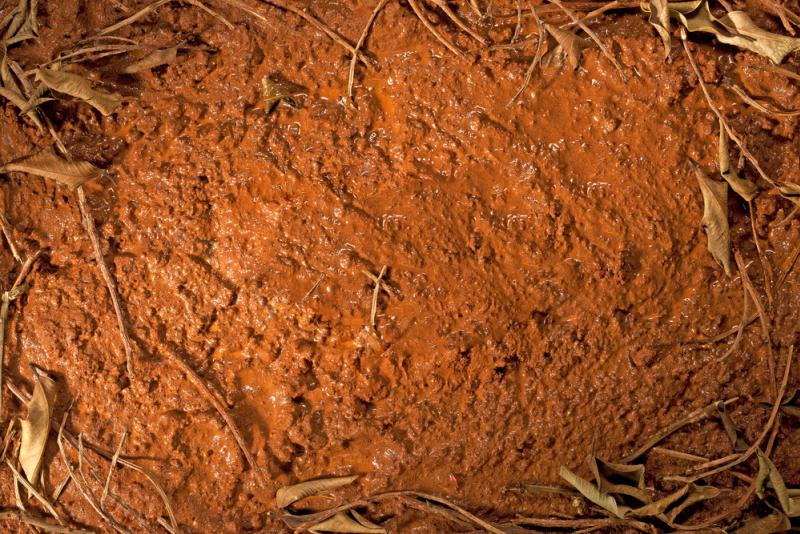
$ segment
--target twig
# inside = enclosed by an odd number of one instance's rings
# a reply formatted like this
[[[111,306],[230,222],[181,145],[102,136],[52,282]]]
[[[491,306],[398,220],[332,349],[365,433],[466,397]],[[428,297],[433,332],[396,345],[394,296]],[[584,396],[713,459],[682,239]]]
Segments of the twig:
[[[127,435],[127,431],[124,431],[119,443],[111,462],[100,501],[100,506],[102,509],[105,499],[109,493],[109,489],[113,474],[119,458],[125,439]]]
[[[429,21],[421,9],[416,0],[408,0],[408,2],[414,12],[429,32],[448,49],[459,57],[464,57],[464,53],[454,45],[445,39],[444,38]]]
[[[21,257],[17,249],[12,235],[11,226],[4,213],[0,212],[0,224],[2,228],[2,232],[9,246],[11,252],[17,262],[22,263]]]
[[[445,0],[432,0],[449,18],[459,28],[481,44],[485,46],[487,45],[487,41],[464,22],[449,6]],[[519,26],[518,29],[515,33],[515,38],[518,37]]]
[[[756,307],[765,339],[767,344],[768,352],[768,367],[770,379],[770,383],[773,396],[776,394],[776,388],[775,365],[770,334],[765,312],[759,297],[749,277],[740,252],[736,250],[734,256],[742,278],[742,282],[750,295]]]
[[[99,239],[97,230],[87,202],[83,186],[78,186],[77,191],[80,209],[86,230],[93,247],[96,261],[106,284],[114,309],[126,356],[126,363],[129,379],[134,380],[133,348],[126,324],[124,313],[121,305],[117,286],[114,278],[105,261]]]
[[[508,107],[516,101],[523,92],[530,82],[534,71],[536,67],[542,59],[543,44],[545,39],[546,32],[544,31],[542,23],[536,12],[535,8],[531,6],[531,11],[536,21],[538,34],[537,46],[534,58],[526,72],[523,83],[506,106]]]
[[[216,410],[223,420],[236,441],[247,462],[254,471],[259,483],[262,487],[267,487],[267,481],[265,476],[253,457],[242,435],[227,409],[211,390],[206,383],[183,358],[176,353],[169,347],[167,353],[168,359],[187,375],[196,388],[211,404]]]
[[[745,285],[743,276],[741,277],[742,283],[743,300],[742,309],[742,313],[736,336],[733,343],[723,356],[718,359],[717,362],[721,362],[727,359],[737,348],[739,344],[746,324],[746,320],[748,312],[749,297],[746,285]]]
[[[758,161],[745,146],[743,142],[731,127],[714,102],[705,83],[687,43],[686,34],[682,27],[681,32],[681,38],[683,46],[690,64],[698,80],[699,84],[712,111],[717,117],[720,123],[725,129],[730,139],[734,141],[740,149],[742,155],[747,159],[762,178],[774,187],[778,187],[777,183],[769,177],[761,167]]]
[[[627,7],[627,6],[622,4],[617,0],[615,0],[598,8],[586,14],[580,21],[581,22],[586,23],[610,10]],[[574,21],[566,24],[561,27],[563,29],[569,29],[579,24]]]
[[[703,408],[696,410],[680,420],[659,431],[642,446],[622,459],[620,463],[630,463],[637,459],[661,441],[678,430],[688,425],[705,419],[711,416],[716,408],[719,401],[715,401]],[[739,397],[737,397],[724,401],[724,405],[726,406],[737,401]]]
[[[301,304],[307,300],[316,290],[324,279],[326,274],[322,274],[315,283],[308,291],[303,297],[300,301],[300,305]]]
[[[381,281],[386,273],[387,267],[385,264],[381,269],[381,270],[375,282],[372,298],[370,320],[370,324],[373,330],[377,333],[377,330],[375,322],[377,310],[378,299],[381,287]]]
[[[352,54],[349,68],[348,83],[348,97],[352,99],[355,70],[358,59],[358,54],[368,35],[371,26],[382,8],[384,7],[388,0],[379,0],[361,34],[355,46]]]
[[[158,0],[130,16],[114,24],[103,29],[98,32],[97,36],[103,36],[114,32],[119,29],[135,22],[161,6],[177,0]],[[183,0],[205,11],[221,21],[229,29],[233,29],[233,25],[223,17],[197,0]]]
[[[403,300],[400,292],[394,287],[386,282],[386,280],[380,280],[380,285],[382,290],[387,294],[395,297],[401,300]],[[373,283],[378,283],[379,281],[377,276],[367,270],[362,270],[362,274],[369,278]]]
[[[622,67],[614,56],[602,42],[594,32],[569,9],[564,6],[560,0],[547,0],[550,2],[560,7],[572,20],[576,24],[597,44],[604,56],[606,56],[612,63],[618,71],[623,81],[627,81],[627,77]]]
[[[652,452],[655,453],[674,458],[684,460],[698,462],[704,462],[708,461],[708,458],[692,454],[656,446],[652,448]]]
[[[92,534],[91,531],[63,526],[53,525],[45,520],[17,510],[0,510],[0,520],[5,521],[17,521],[43,530],[48,532],[64,534]]]
[[[35,489],[33,485],[29,482],[15,469],[10,461],[6,459],[5,462],[6,464],[12,472],[14,476],[29,492],[32,495],[42,504],[47,511],[61,525],[65,524],[53,506],[40,492]]]

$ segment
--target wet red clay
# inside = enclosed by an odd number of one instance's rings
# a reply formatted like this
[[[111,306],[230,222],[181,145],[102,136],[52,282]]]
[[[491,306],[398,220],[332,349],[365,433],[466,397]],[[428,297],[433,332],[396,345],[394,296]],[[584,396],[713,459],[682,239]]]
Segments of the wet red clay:
[[[768,416],[756,403],[769,397],[766,344],[756,322],[746,330],[739,350],[720,363],[731,342],[658,348],[652,346],[715,335],[738,324],[742,301],[741,280],[724,276],[708,252],[701,226],[702,196],[687,158],[716,174],[718,125],[679,46],[665,64],[661,41],[638,10],[610,13],[592,25],[630,73],[626,83],[595,46],[586,50],[580,70],[547,68],[537,72],[519,101],[507,107],[536,48],[474,52],[474,43],[431,15],[437,27],[471,54],[462,60],[437,43],[405,4],[391,1],[380,14],[365,46],[378,65],[357,69],[354,108],[345,99],[349,54],[290,12],[251,4],[269,18],[266,24],[222,2],[209,3],[235,25],[232,30],[194,6],[173,3],[116,33],[151,46],[189,45],[173,64],[135,75],[118,75],[125,61],[113,58],[75,67],[127,100],[110,118],[72,100],[46,104],[63,139],[76,155],[107,168],[111,177],[89,187],[90,200],[136,341],[138,373],[129,385],[113,309],[81,224],[75,193],[44,179],[15,172],[2,178],[3,206],[23,251],[47,249],[24,298],[12,307],[5,364],[10,381],[30,385],[29,363],[49,371],[59,382],[58,416],[76,398],[68,428],[111,450],[127,430],[126,453],[158,458],[142,462],[164,487],[186,532],[278,531],[272,496],[279,486],[325,475],[362,474],[359,482],[318,506],[386,489],[414,489],[446,495],[486,518],[578,512],[568,497],[508,491],[522,483],[559,484],[559,465],[586,475],[583,459],[594,449],[601,458],[619,459],[667,424],[717,399],[741,397],[729,410],[751,443]],[[786,108],[800,108],[797,83],[763,68],[769,61],[699,37],[691,45],[718,105],[772,177],[800,182],[797,118],[773,118],[745,104],[727,87],[733,82]],[[138,10],[146,1],[89,3],[66,0],[41,5],[39,39],[9,50],[24,68],[31,68],[126,15],[115,3]],[[791,203],[765,191],[754,201],[755,227],[775,279],[800,237],[800,222],[776,226],[791,210]],[[262,488],[217,413],[165,356],[177,352],[220,392],[269,482]],[[772,341],[781,374],[788,346],[798,341],[798,274],[791,272],[770,308]],[[0,162],[26,155],[50,142],[7,104],[0,115]],[[716,459],[732,451],[720,422],[711,419],[670,437],[663,446]],[[370,515],[393,532],[453,531],[452,523],[399,504],[384,504]],[[732,238],[762,296],[766,290],[746,204],[730,195]],[[314,1],[313,13],[352,41],[358,37],[374,4]],[[151,521],[165,512],[143,477],[122,468],[111,487]],[[789,485],[800,483],[798,422],[785,419],[777,439],[774,458]],[[306,89],[296,110],[281,106],[267,116],[260,95],[262,77],[277,74]],[[58,505],[77,524],[108,530],[71,485]],[[653,454],[647,460],[648,485],[669,489],[656,477],[683,473],[691,464]],[[696,512],[693,520],[720,511],[741,495],[747,485],[725,475],[713,483],[732,492]],[[377,274],[385,264],[391,293],[379,294],[375,337],[369,325],[373,283],[362,271]],[[58,485],[66,472],[53,442],[46,453],[48,492]],[[476,25],[495,42],[509,41],[514,16]],[[15,506],[10,476],[2,472],[3,505]],[[6,246],[0,264],[12,282],[17,270]],[[758,23],[779,32],[778,20],[754,11]],[[139,525],[115,504],[110,509],[135,531]],[[11,414],[25,410],[4,391]],[[496,8],[512,15],[513,3]]]

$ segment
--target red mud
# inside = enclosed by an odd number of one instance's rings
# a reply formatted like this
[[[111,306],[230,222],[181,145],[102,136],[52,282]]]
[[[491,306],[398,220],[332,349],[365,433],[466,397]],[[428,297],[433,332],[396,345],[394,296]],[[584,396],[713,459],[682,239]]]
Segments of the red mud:
[[[522,483],[557,484],[561,464],[588,476],[582,460],[594,449],[601,458],[620,459],[664,426],[719,398],[741,397],[729,411],[752,443],[768,416],[756,403],[769,397],[766,347],[757,322],[746,329],[740,349],[718,364],[732,341],[656,349],[653,345],[715,335],[738,324],[742,300],[741,280],[724,276],[706,249],[701,192],[686,158],[695,158],[710,175],[717,172],[717,124],[678,43],[666,64],[660,39],[638,10],[610,13],[592,24],[631,75],[626,83],[595,46],[586,50],[580,70],[548,68],[537,72],[518,102],[508,106],[536,49],[474,52],[474,43],[430,13],[443,34],[471,52],[462,60],[436,42],[405,3],[390,2],[378,17],[365,47],[378,64],[357,69],[354,108],[345,100],[349,55],[319,31],[292,14],[253,3],[267,23],[221,2],[209,3],[234,24],[233,30],[191,5],[171,4],[116,33],[152,46],[191,45],[173,64],[135,75],[117,75],[125,61],[112,58],[76,67],[127,101],[107,119],[75,100],[45,105],[72,153],[108,169],[112,179],[91,184],[88,195],[136,342],[137,374],[130,384],[113,309],[81,223],[76,194],[47,180],[15,172],[2,178],[3,206],[24,253],[47,248],[25,297],[11,307],[5,375],[30,389],[29,363],[49,371],[59,382],[58,416],[76,398],[68,427],[112,451],[126,430],[125,453],[159,458],[142,462],[165,488],[185,532],[280,531],[272,497],[281,485],[327,475],[362,474],[358,482],[318,506],[388,489],[413,489],[446,495],[487,519],[578,512],[568,497],[506,491]],[[732,81],[787,108],[800,108],[796,82],[762,69],[766,60],[700,37],[690,44],[717,103],[771,177],[800,182],[797,118],[773,118],[742,103],[725,85]],[[84,37],[128,15],[109,2],[66,0],[40,6],[40,38],[9,50],[24,68],[33,68]],[[800,222],[775,227],[791,210],[791,203],[765,191],[755,200],[755,226],[776,277],[800,237]],[[269,483],[262,488],[217,413],[166,356],[177,353],[222,394]],[[789,345],[798,341],[798,276],[792,271],[771,308],[771,335],[780,375]],[[50,142],[7,104],[0,115],[0,162],[26,155]],[[711,419],[670,437],[663,446],[716,459],[732,451],[720,422]],[[452,531],[458,527],[418,510],[387,503],[370,514],[392,532]],[[357,40],[374,4],[314,1],[313,13],[351,40]],[[730,196],[733,247],[741,251],[762,297],[766,291],[746,205]],[[137,474],[122,468],[111,487],[151,521],[165,513],[153,489]],[[784,418],[773,455],[788,484],[800,484],[798,421]],[[277,74],[306,89],[295,111],[283,105],[267,116],[260,95],[262,77]],[[90,528],[109,530],[70,484],[57,505],[66,518]],[[647,460],[648,485],[665,488],[656,477],[683,473],[691,464],[651,453]],[[361,271],[379,272],[384,264],[395,295],[380,294],[375,337],[369,326],[373,284]],[[741,495],[747,485],[723,475],[712,482],[733,491],[691,516],[694,521],[720,511]],[[464,6],[459,12],[497,43],[512,37],[514,16],[481,26]],[[53,442],[46,454],[48,492],[63,479],[65,471]],[[15,506],[10,474],[1,472],[2,505]],[[9,285],[17,271],[5,244],[0,263]],[[749,7],[760,25],[781,32],[778,20]],[[113,504],[109,509],[134,531],[141,527]],[[5,391],[8,414],[26,413]],[[147,2],[119,0],[134,11]],[[513,14],[513,2],[497,10]]]

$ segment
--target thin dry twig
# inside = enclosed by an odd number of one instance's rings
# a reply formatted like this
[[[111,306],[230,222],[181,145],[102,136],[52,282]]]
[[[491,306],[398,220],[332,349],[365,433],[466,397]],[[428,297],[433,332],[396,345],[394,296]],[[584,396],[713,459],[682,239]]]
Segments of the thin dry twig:
[[[578,19],[574,12],[564,6],[560,0],[547,0],[562,9],[578,27],[580,27],[598,46],[605,57],[609,59],[618,71],[623,81],[627,81],[627,77],[622,66],[619,63],[616,58],[593,31],[582,21]]]
[[[777,393],[776,386],[775,365],[770,334],[765,312],[759,297],[750,279],[745,265],[740,252],[737,250],[734,255],[744,286],[747,290],[756,307],[767,346],[768,350],[768,367],[770,379],[770,383],[773,396]]]
[[[468,25],[453,11],[445,0],[433,0],[437,7],[439,7],[457,27],[469,35],[483,46],[487,46],[487,41],[479,34]],[[518,30],[522,28],[520,26],[515,32],[515,37],[518,37]],[[512,43],[514,40],[512,37]]]
[[[21,484],[28,490],[29,494],[34,496],[42,505],[47,511],[59,524],[63,526],[64,522],[51,503],[29,482],[25,478],[13,465],[8,459],[4,461],[20,484]]]
[[[464,57],[465,55],[462,51],[453,44],[446,40],[430,22],[420,7],[416,0],[408,0],[408,2],[414,12],[429,32],[441,43],[448,49],[459,57]]]
[[[110,485],[115,468],[118,462],[125,439],[127,436],[127,431],[124,431],[119,443],[111,462],[105,483],[104,487],[103,492],[100,499],[100,507],[102,508],[105,500],[108,495]]]
[[[123,27],[130,25],[163,5],[178,0],[158,0],[147,6],[130,16],[116,23],[101,30],[97,35],[99,37],[112,33]],[[203,4],[198,0],[181,0],[193,5],[205,11],[222,22],[228,29],[233,29],[233,25],[223,17]]]
[[[2,228],[2,232],[9,246],[11,252],[17,262],[22,263],[22,259],[15,244],[12,234],[11,226],[4,213],[0,212],[0,227]]]
[[[78,186],[77,191],[80,209],[86,230],[92,244],[96,261],[106,284],[116,316],[119,330],[126,356],[126,363],[129,379],[134,380],[134,355],[133,346],[127,328],[125,316],[120,301],[119,293],[116,282],[105,261],[94,220],[87,202],[83,186]]]
[[[348,77],[348,97],[352,99],[353,95],[353,89],[356,65],[358,60],[358,54],[366,39],[373,23],[377,17],[381,9],[384,7],[388,0],[380,0],[373,10],[354,48],[351,58]]]
[[[742,277],[742,288],[743,296],[742,313],[736,336],[732,344],[723,356],[718,359],[717,362],[722,362],[728,358],[738,347],[746,324],[746,320],[748,312],[749,296],[747,288]]]
[[[688,425],[698,422],[707,418],[714,414],[719,401],[715,401],[710,404],[694,411],[682,419],[659,431],[643,445],[622,459],[620,463],[631,463],[637,459],[664,439],[675,432]],[[735,397],[722,402],[725,406],[729,405],[737,401],[739,397]]]
[[[233,436],[248,463],[254,471],[259,483],[262,487],[266,487],[267,483],[267,479],[261,469],[256,462],[235,422],[229,413],[228,410],[212,391],[207,384],[182,357],[169,348],[167,351],[168,360],[174,364],[188,376],[197,389],[211,404],[215,408]]]
[[[47,532],[62,534],[92,534],[91,531],[75,528],[50,524],[45,520],[31,515],[22,511],[12,510],[0,510],[0,521],[16,521],[34,527],[41,529]]]
[[[507,107],[515,102],[529,84],[536,67],[542,59],[543,45],[545,38],[545,32],[543,28],[542,22],[538,16],[534,7],[531,6],[530,9],[533,15],[537,25],[538,36],[535,56],[525,74],[523,82],[515,94],[508,103]]]

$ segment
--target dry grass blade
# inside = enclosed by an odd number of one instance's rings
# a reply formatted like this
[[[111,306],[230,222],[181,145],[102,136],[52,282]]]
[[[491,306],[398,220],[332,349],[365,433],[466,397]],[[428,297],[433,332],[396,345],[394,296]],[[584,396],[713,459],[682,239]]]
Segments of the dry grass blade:
[[[0,510],[0,520],[5,521],[15,521],[41,529],[44,531],[59,534],[92,534],[92,531],[62,526],[54,525],[42,519],[20,511],[12,510]]]
[[[727,276],[732,276],[730,257],[731,241],[728,220],[728,184],[724,182],[719,182],[709,179],[696,163],[690,161],[695,172],[702,194],[704,205],[702,224],[707,235],[708,249],[712,256],[723,269]]]
[[[109,491],[110,484],[113,476],[114,471],[118,462],[125,439],[127,435],[127,431],[123,433],[118,446],[112,459],[104,486],[103,492],[100,499],[100,505],[102,509],[105,500],[108,495]]]
[[[556,5],[568,15],[572,21],[576,24],[597,44],[604,56],[610,60],[619,73],[624,82],[628,79],[622,67],[619,63],[616,58],[593,31],[574,14],[574,12],[564,6],[560,0],[547,0]]]
[[[438,503],[447,507],[455,511],[469,521],[477,525],[485,530],[494,534],[506,534],[501,530],[488,522],[483,520],[459,506],[446,499],[433,495],[421,492],[413,491],[400,491],[396,492],[389,492],[372,496],[368,500],[375,501],[385,500],[390,498],[410,496]]]
[[[354,48],[351,58],[348,77],[348,97],[352,99],[356,64],[357,64],[359,51],[363,45],[368,35],[370,29],[382,8],[384,7],[388,0],[379,0],[361,34]]]
[[[166,4],[178,0],[158,0],[130,16],[116,23],[101,30],[97,35],[99,37],[112,33],[123,27],[130,25],[160,7]],[[218,19],[230,29],[234,26],[223,17],[197,0],[183,0],[205,11]]]
[[[28,490],[29,494],[34,496],[54,519],[61,525],[64,525],[63,521],[51,503],[29,482],[17,471],[9,460],[4,461],[12,472],[17,481],[21,484]]]
[[[642,446],[622,459],[620,463],[631,463],[640,457],[664,439],[687,425],[695,423],[712,416],[718,404],[718,400],[702,408],[694,411],[682,419],[655,433],[655,435]],[[724,405],[727,406],[737,401],[737,397],[724,401]]]
[[[739,346],[747,322],[749,298],[749,294],[742,278],[742,286],[743,296],[742,313],[734,341],[724,355],[717,360],[719,362],[726,360]]]
[[[733,190],[748,202],[752,200],[758,193],[758,188],[752,181],[738,177],[736,170],[730,165],[729,138],[725,127],[720,120],[719,149],[719,163],[721,176],[726,180]]]
[[[784,513],[774,512],[767,516],[747,521],[740,527],[736,530],[731,534],[772,534],[785,532],[791,530],[791,523]]]
[[[287,507],[292,504],[307,497],[321,493],[330,491],[353,483],[358,478],[357,474],[352,476],[338,477],[313,480],[278,489],[275,498],[277,507],[282,509]]]
[[[140,72],[144,70],[149,70],[156,67],[174,62],[177,56],[177,46],[156,50],[148,54],[140,60],[133,63],[124,68],[121,72],[128,74],[132,74]]]
[[[536,22],[538,34],[536,51],[533,59],[525,74],[522,84],[515,94],[511,99],[507,105],[507,107],[517,100],[522,93],[529,84],[536,67],[541,62],[542,58],[543,46],[545,38],[545,33],[543,30],[543,25],[536,12],[535,8],[531,7],[531,11]]]
[[[453,11],[445,0],[433,0],[434,4],[441,9],[456,26],[484,46],[487,46],[487,41],[480,35],[471,28]],[[519,25],[515,31],[515,35],[512,39],[512,43],[519,35]],[[517,2],[518,8],[519,10],[519,2]],[[521,9],[519,12],[521,17]]]
[[[796,517],[800,516],[800,498],[790,496],[783,478],[774,463],[763,453],[759,449],[758,454],[759,470],[756,482],[756,491],[760,498],[764,498],[764,484],[768,478],[777,497],[783,511],[788,517]]]
[[[757,310],[762,330],[768,350],[768,367],[770,378],[770,382],[773,395],[776,393],[776,386],[775,365],[770,334],[765,311],[758,295],[750,279],[745,265],[740,252],[737,250],[735,253],[735,258],[743,283],[755,305]]]
[[[559,476],[565,480],[581,493],[586,499],[608,511],[613,515],[622,519],[629,510],[627,507],[618,505],[614,497],[602,491],[594,484],[578,476],[566,467],[562,466],[559,471]]]
[[[449,50],[460,57],[464,57],[464,53],[453,44],[446,40],[431,23],[417,2],[417,0],[408,0],[408,3],[416,15],[430,33]]]
[[[665,456],[682,460],[690,461],[695,462],[705,462],[709,460],[704,457],[689,453],[673,450],[657,446],[652,448],[652,452],[658,454]]]
[[[68,161],[60,157],[48,148],[34,155],[12,162],[0,167],[0,172],[8,172],[12,171],[23,172],[51,179],[71,187],[78,187],[87,181],[100,177],[100,170],[91,163],[84,161]]]
[[[38,483],[42,459],[48,439],[50,427],[50,420],[56,392],[55,382],[46,375],[34,369],[34,388],[32,397],[28,405],[28,413],[27,418],[21,421],[22,430],[19,462],[27,479],[32,484]]]
[[[748,94],[740,87],[733,83],[730,88],[745,102],[756,109],[764,113],[781,117],[792,117],[800,115],[800,110],[794,110],[790,111],[777,109],[771,109],[766,105],[766,101],[754,98]]]
[[[116,108],[121,104],[121,100],[114,95],[92,89],[90,82],[84,78],[74,73],[53,70],[48,68],[41,68],[37,70],[36,78],[47,86],[49,89],[75,97],[87,103],[99,111],[102,115],[107,116],[113,113]]]
[[[0,86],[0,96],[6,99],[17,107],[21,113],[28,108],[28,102],[21,94],[7,88]],[[30,110],[24,113],[42,132],[45,128],[35,110]]]
[[[77,190],[80,209],[84,225],[93,247],[96,261],[107,286],[115,313],[126,356],[126,363],[128,376],[132,380],[134,376],[133,347],[128,332],[124,313],[120,302],[119,293],[115,280],[104,259],[96,227],[88,205],[83,187],[78,185]]]
[[[370,324],[373,330],[373,331],[377,332],[376,325],[376,317],[377,311],[378,299],[380,292],[381,286],[381,282],[385,274],[388,267],[385,264],[381,269],[374,286],[371,305]]]

